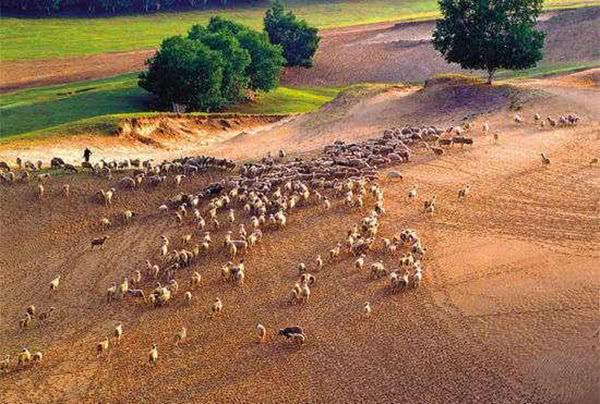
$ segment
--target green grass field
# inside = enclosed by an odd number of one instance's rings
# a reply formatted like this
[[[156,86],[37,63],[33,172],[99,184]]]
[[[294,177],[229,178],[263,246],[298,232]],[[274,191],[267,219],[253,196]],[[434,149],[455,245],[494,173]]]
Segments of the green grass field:
[[[30,89],[4,94],[0,98],[0,140],[17,137],[46,136],[58,134],[91,133],[105,134],[111,133],[116,129],[119,119],[129,116],[151,115],[155,113],[149,107],[151,99],[148,93],[137,86],[136,74],[127,74],[106,79]],[[288,114],[309,112],[316,109],[335,98],[344,87],[294,88],[280,87],[271,93],[260,93],[254,102],[234,106],[226,111],[248,114]],[[496,79],[516,79],[571,72],[600,65],[600,60],[593,62],[541,66],[523,71],[500,71]]]
[[[106,133],[106,128],[111,126],[115,118],[114,114],[150,113],[151,99],[149,93],[137,86],[136,74],[127,74],[106,79],[55,86],[36,88],[5,94],[0,97],[0,138],[31,133],[60,133],[85,132],[97,127],[102,128],[101,132]],[[281,87],[270,93],[260,93],[255,101],[230,108],[228,111],[252,114],[285,114],[306,112],[315,109],[334,98],[341,89],[324,87],[320,88],[291,88]]]
[[[185,32],[195,23],[206,23],[211,15],[219,14],[257,28],[262,27],[262,20],[266,6],[264,1],[261,6],[234,7],[201,11],[101,18],[42,18],[38,19],[24,18],[2,18],[0,22],[0,53],[2,61],[55,58],[157,47],[164,37]],[[437,0],[353,0],[321,1],[291,0],[287,2],[299,16],[320,28],[328,28],[386,21],[432,19],[438,16]],[[571,8],[595,5],[600,5],[600,0],[545,0],[545,9]]]

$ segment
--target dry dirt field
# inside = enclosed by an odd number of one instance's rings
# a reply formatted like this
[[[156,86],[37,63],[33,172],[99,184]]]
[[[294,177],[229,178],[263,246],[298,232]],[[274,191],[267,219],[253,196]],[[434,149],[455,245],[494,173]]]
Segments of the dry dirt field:
[[[287,230],[266,231],[264,240],[246,255],[247,278],[243,288],[219,280],[219,269],[226,259],[219,247],[177,274],[181,291],[167,307],[153,308],[133,299],[104,303],[105,288],[144,267],[146,258],[158,263],[159,235],[168,235],[177,249],[181,234],[201,235],[188,218],[180,228],[171,217],[158,213],[157,207],[178,192],[194,192],[225,175],[217,172],[189,178],[178,190],[168,185],[131,191],[117,190],[112,207],[103,207],[93,195],[100,188],[107,189],[115,182],[87,174],[58,176],[47,181],[45,198],[36,199],[34,183],[0,187],[0,358],[26,347],[44,352],[43,362],[0,373],[0,395],[5,403],[94,402],[113,403],[156,402],[451,403],[596,403],[599,396],[599,348],[600,167],[589,165],[591,158],[600,156],[600,71],[491,87],[450,80],[431,82],[424,88],[400,87],[345,96],[311,115],[296,117],[259,131],[200,146],[185,142],[186,152],[208,153],[247,160],[284,147],[294,156],[310,157],[335,139],[358,140],[378,135],[389,126],[409,124],[458,125],[466,119],[475,123],[473,147],[451,147],[440,157],[417,147],[412,161],[393,168],[402,171],[404,180],[389,180],[383,171],[380,175],[387,213],[382,216],[379,236],[388,237],[407,227],[417,230],[427,250],[423,263],[426,277],[420,287],[391,295],[386,279],[370,280],[367,271],[353,269],[353,258],[345,254],[319,271],[308,305],[287,304],[288,291],[298,277],[296,265],[303,260],[312,272],[315,255],[325,255],[367,211],[347,208],[338,198],[329,212],[314,202],[290,214]],[[577,112],[583,119],[576,127],[539,129],[531,118],[536,111],[543,116]],[[42,309],[56,307],[55,317],[19,332],[18,321],[30,303]],[[303,326],[308,340],[300,349],[273,335],[278,328],[290,325]],[[120,321],[126,330],[120,343],[98,359],[94,347]],[[97,223],[103,215],[115,222],[104,249],[89,250],[90,240],[103,234]],[[191,271],[199,271],[204,277],[190,304],[183,302],[183,291],[188,290]],[[398,259],[384,254],[379,241],[366,263],[380,259],[391,269]],[[218,296],[224,301],[224,315],[209,319],[208,306]],[[253,330],[257,321],[268,327],[269,342],[258,345]],[[422,201],[436,194],[439,208],[432,217],[422,212]],[[118,213],[130,208],[140,214],[128,225],[120,224]],[[157,342],[160,356],[155,368],[146,362],[151,343]],[[187,342],[175,347],[174,334],[184,324],[190,333]],[[152,146],[133,142],[128,153],[149,155]],[[480,129],[484,120],[500,135],[497,143]],[[60,273],[62,283],[54,296],[48,292],[49,282]],[[457,191],[468,182],[473,190],[463,202],[457,199]],[[176,151],[154,147],[156,160],[175,155]],[[519,107],[525,123],[515,124],[511,108]],[[62,142],[64,149],[82,145],[76,136]],[[407,201],[407,190],[416,184],[418,200]],[[551,165],[543,168],[538,154],[543,151],[550,157]],[[372,303],[372,316],[361,315],[364,301]],[[60,196],[64,183],[71,184],[71,198]],[[219,246],[226,228],[212,233]],[[154,281],[145,279],[140,286],[149,292]]]
[[[429,41],[434,25],[434,22],[375,24],[336,29],[323,30],[320,48],[316,57],[315,67],[311,69],[288,69],[282,80],[283,85],[315,86],[340,85],[363,82],[382,82],[421,81],[437,73],[448,72],[450,68],[432,47]],[[143,69],[145,60],[152,55],[154,50],[145,50],[60,59],[8,62],[0,63],[0,92],[12,91],[23,88],[95,79]],[[546,13],[541,17],[540,27],[548,33],[543,64],[595,61],[600,60],[600,50],[596,44],[600,42],[600,7]],[[458,72],[461,68],[454,66],[451,70]]]

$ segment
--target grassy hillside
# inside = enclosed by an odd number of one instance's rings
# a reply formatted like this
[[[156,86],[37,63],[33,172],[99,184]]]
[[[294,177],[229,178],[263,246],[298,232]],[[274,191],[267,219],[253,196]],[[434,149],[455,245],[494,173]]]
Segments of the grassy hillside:
[[[54,58],[132,50],[156,47],[164,37],[186,31],[193,23],[206,23],[212,14],[220,14],[255,27],[261,27],[265,6],[234,7],[216,10],[194,11],[179,13],[164,13],[136,16],[123,16],[108,18],[60,18],[38,19],[3,18],[0,27],[1,56],[3,61]],[[438,15],[437,0],[365,0],[311,1],[291,0],[287,2],[297,14],[320,28],[327,28],[385,21],[400,20],[433,19]],[[600,5],[600,0],[545,0],[546,9],[578,7],[593,5]]]
[[[128,74],[100,80],[31,89],[1,95],[0,100],[0,138],[32,132],[62,133],[86,130],[112,122],[105,115],[149,112],[150,95],[144,90],[137,87],[136,74]],[[305,112],[315,109],[334,98],[340,90],[339,88],[289,88],[281,87],[273,92],[259,95],[256,101],[230,108],[231,112],[252,113],[284,114]]]

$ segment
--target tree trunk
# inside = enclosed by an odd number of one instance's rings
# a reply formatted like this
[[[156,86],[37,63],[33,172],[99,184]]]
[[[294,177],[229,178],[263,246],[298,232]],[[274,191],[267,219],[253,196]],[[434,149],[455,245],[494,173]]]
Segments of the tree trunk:
[[[488,68],[488,73],[487,84],[491,85],[492,83],[493,77],[495,73],[496,69],[492,68]]]

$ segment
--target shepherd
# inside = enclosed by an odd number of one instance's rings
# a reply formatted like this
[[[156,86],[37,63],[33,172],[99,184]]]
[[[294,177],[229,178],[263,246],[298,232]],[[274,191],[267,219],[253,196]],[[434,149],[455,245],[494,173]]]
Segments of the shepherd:
[[[89,163],[90,158],[92,153],[90,149],[86,147],[83,154],[84,159],[86,163]]]

